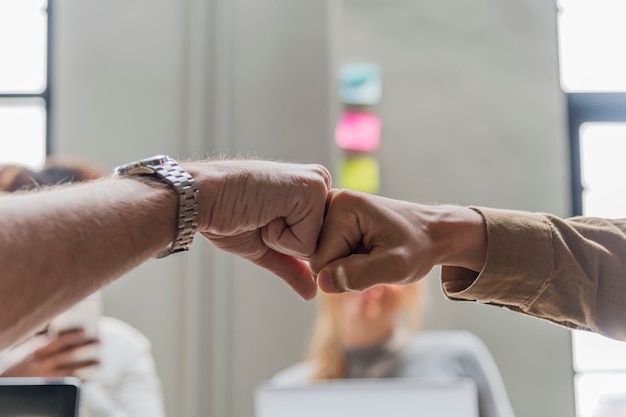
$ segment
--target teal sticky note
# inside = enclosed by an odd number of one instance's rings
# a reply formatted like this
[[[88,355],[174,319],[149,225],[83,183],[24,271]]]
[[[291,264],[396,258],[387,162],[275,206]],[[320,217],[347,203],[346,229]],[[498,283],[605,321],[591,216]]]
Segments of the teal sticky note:
[[[340,99],[343,103],[357,105],[372,105],[376,104],[380,101],[382,94],[382,88],[381,71],[378,65],[371,63],[354,63],[342,67],[340,74],[340,83],[339,90]]]

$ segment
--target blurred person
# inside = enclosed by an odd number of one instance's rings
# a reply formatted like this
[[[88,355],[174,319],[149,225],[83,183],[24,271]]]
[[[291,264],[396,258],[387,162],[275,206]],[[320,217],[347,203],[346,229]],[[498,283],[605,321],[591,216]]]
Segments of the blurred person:
[[[82,379],[80,417],[161,417],[165,415],[160,380],[157,374],[151,351],[151,343],[141,332],[126,323],[111,317],[102,316],[102,296],[96,292],[52,320],[45,330],[0,356],[0,377],[58,377],[75,376]],[[55,185],[96,180],[105,174],[94,165],[80,160],[64,158],[60,159],[48,159],[43,169],[35,171],[22,167],[10,165],[0,168],[0,190],[10,192],[21,191]]]
[[[318,312],[313,334],[308,360],[281,371],[271,381],[276,384],[287,385],[332,379],[353,378],[430,378],[434,379],[466,377],[471,379],[477,384],[480,417],[514,417],[503,382],[494,360],[484,343],[472,333],[465,331],[417,331],[423,304],[423,284],[419,282],[403,286],[397,285],[379,285],[364,291],[341,294],[329,294],[320,296]]]
[[[101,295],[94,294],[53,319],[46,329],[0,355],[0,377],[34,377],[55,378],[73,376],[82,379],[80,399],[79,417],[164,417],[165,413],[161,383],[157,373],[151,351],[151,343],[143,334],[129,324],[112,317],[103,316],[96,310],[101,309]],[[85,316],[92,316],[94,329],[85,329],[77,324],[85,322]]]
[[[103,178],[106,172],[95,164],[87,162],[77,158],[69,157],[48,157],[45,162],[44,166],[39,170],[33,170],[19,165],[7,164],[0,166],[0,192],[10,192],[32,190],[61,184],[78,183]]]

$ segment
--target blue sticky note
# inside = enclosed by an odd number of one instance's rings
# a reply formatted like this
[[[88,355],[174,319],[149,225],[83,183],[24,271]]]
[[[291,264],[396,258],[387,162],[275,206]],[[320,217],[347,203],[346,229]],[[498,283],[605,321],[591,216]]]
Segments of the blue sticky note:
[[[357,105],[372,105],[376,104],[380,101],[382,94],[382,87],[381,72],[378,65],[371,63],[356,63],[347,65],[341,69],[340,78],[340,99],[343,103]]]

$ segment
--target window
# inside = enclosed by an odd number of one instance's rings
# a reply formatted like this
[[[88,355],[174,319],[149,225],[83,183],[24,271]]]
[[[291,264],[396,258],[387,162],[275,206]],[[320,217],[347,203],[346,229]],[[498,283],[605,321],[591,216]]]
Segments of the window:
[[[49,3],[45,0],[0,0],[0,163],[16,163],[36,168],[41,166],[50,150],[49,141],[50,96],[49,45]]]
[[[561,86],[567,94],[572,163],[572,183],[573,213],[611,218],[626,217],[626,166],[622,160],[626,154],[626,57],[623,53],[623,42],[626,38],[626,3],[622,0],[558,0],[559,14],[558,20],[561,75]],[[611,340],[595,334],[575,331],[572,335],[574,362],[577,417],[602,417],[626,415],[626,343]]]

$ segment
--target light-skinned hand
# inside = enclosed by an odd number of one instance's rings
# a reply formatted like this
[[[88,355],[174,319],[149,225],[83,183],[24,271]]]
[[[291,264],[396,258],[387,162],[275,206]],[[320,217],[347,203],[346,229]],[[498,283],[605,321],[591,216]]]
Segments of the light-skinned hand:
[[[54,378],[72,376],[76,370],[92,366],[98,364],[98,360],[90,360],[76,361],[73,357],[78,350],[88,346],[95,345],[99,343],[97,339],[86,337],[82,330],[73,330],[62,333],[58,337],[50,339],[48,335],[39,335],[34,337],[46,339],[42,347],[36,349],[22,360],[14,364],[8,368],[2,373],[1,377],[41,377]]]
[[[324,214],[327,193],[331,185],[330,173],[321,165],[288,164],[265,161],[236,161],[210,161],[211,169],[204,169],[197,163],[185,166],[197,180],[200,189],[201,201],[198,231],[217,247],[242,257],[276,274],[304,299],[311,299],[316,295],[317,286],[311,276],[311,271],[307,262],[314,253]],[[213,177],[207,181],[207,176]]]

